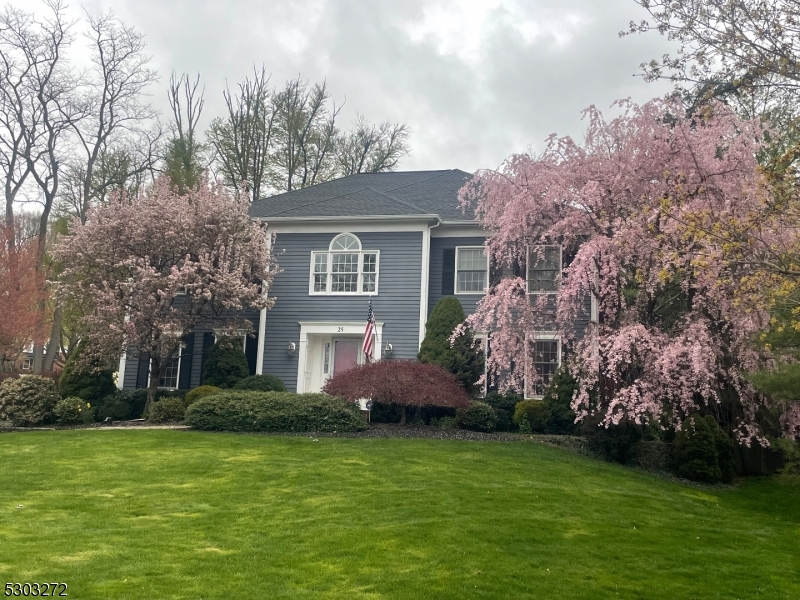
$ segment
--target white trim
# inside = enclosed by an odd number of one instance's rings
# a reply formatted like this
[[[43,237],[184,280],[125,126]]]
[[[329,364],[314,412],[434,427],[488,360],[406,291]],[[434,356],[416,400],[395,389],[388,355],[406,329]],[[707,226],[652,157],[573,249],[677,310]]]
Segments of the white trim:
[[[561,338],[558,332],[547,331],[531,333],[526,337],[524,366],[523,399],[542,399],[543,395],[527,396],[528,388],[527,384],[528,376],[527,370],[529,362],[527,358],[528,342],[533,341],[557,341],[557,370],[561,367],[562,361],[562,343]]]
[[[424,341],[426,330],[427,314],[429,290],[430,268],[430,251],[432,227],[423,232],[422,243],[421,272],[420,311],[419,334],[419,349]],[[437,228],[438,224],[433,226]]]
[[[454,276],[454,295],[485,295],[488,290],[490,274],[490,261],[488,256],[486,256],[485,251],[486,250],[484,246],[476,246],[472,245],[470,246],[455,246],[455,253]],[[474,291],[458,292],[458,267],[459,251],[463,249],[472,249],[470,250],[478,249],[482,250],[486,259],[486,287],[480,291]]]
[[[258,375],[263,375],[264,349],[267,308],[262,308],[259,312],[259,321],[257,343],[258,343],[257,352],[255,374]],[[271,257],[271,247],[272,237],[267,231],[266,240],[267,250]],[[269,290],[269,286],[265,286],[263,293],[264,297],[268,299]]]
[[[176,376],[176,383],[175,387],[163,386],[158,385],[158,389],[176,390],[180,389],[180,374],[182,359],[182,352],[184,345],[182,342],[178,347],[178,366]],[[153,370],[152,365],[152,357],[149,362],[148,375],[148,390],[150,385]]]
[[[453,223],[443,223],[441,227],[436,229],[436,231],[431,231],[431,237],[436,238],[473,237],[488,238],[491,234],[484,229],[476,226],[472,223],[468,223],[469,227],[452,228]]]
[[[118,389],[124,389],[124,380],[126,365],[127,351],[124,351],[121,356],[119,362],[118,374],[117,379],[116,385]]]
[[[297,380],[297,393],[303,393],[305,389],[305,374],[307,361],[308,335],[314,335],[338,337],[357,336],[363,337],[366,324],[366,320],[362,322],[345,321],[339,322],[332,321],[320,322],[297,322],[300,326],[300,337],[297,351],[298,357]],[[382,332],[384,322],[375,322],[375,333],[376,339],[373,348],[373,360],[380,360],[383,337]]]
[[[279,234],[314,233],[320,233],[337,234],[342,232],[346,227],[348,231],[359,231],[372,233],[381,232],[423,232],[428,228],[431,220],[426,220],[411,222],[361,222],[351,219],[350,221],[342,222],[312,223],[300,222],[281,224],[277,227],[270,225],[268,229],[270,235],[274,232]]]
[[[425,220],[438,220],[440,215],[432,213],[424,213],[412,215],[360,215],[356,216],[350,215],[323,216],[285,217],[274,216],[274,217],[265,216],[261,217],[255,216],[251,217],[251,220],[272,223],[292,223],[321,222],[369,222],[376,221],[399,222],[409,222]]]
[[[563,273],[563,246],[559,244],[536,244],[526,248],[525,280],[526,288],[527,295],[557,294],[560,287],[560,278]],[[559,267],[556,275],[557,279],[555,283],[556,287],[552,290],[534,290],[532,291],[529,289],[530,273],[532,263],[531,259],[532,249],[538,247],[559,247]]]

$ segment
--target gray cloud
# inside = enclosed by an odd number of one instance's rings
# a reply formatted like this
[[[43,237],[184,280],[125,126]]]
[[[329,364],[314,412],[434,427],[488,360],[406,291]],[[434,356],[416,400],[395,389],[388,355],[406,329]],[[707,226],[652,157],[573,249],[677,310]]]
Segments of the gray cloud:
[[[154,65],[162,74],[160,86],[153,90],[153,103],[166,112],[166,84],[171,70],[200,73],[206,87],[206,122],[223,112],[222,92],[226,79],[232,86],[263,62],[276,86],[299,74],[315,82],[326,78],[337,105],[346,99],[341,125],[350,123],[358,111],[374,121],[405,121],[412,130],[412,155],[400,163],[403,169],[461,168],[467,170],[497,166],[513,152],[543,148],[543,141],[551,132],[581,136],[581,111],[592,103],[605,110],[614,100],[629,97],[641,102],[668,91],[668,84],[649,84],[632,76],[639,64],[672,49],[666,41],[656,35],[617,37],[629,21],[644,18],[643,10],[630,0],[412,0],[403,2],[350,0],[253,1],[218,2],[210,0],[118,0],[110,4],[93,0],[84,5],[89,11],[112,8],[119,17],[145,34]]]

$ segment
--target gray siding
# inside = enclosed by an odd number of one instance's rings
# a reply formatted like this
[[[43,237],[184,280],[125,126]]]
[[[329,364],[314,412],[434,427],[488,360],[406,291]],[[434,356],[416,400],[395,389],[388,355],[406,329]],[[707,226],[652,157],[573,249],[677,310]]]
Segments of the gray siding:
[[[483,246],[485,241],[483,237],[449,237],[445,238],[431,238],[430,255],[430,272],[428,302],[428,316],[436,303],[445,295],[455,295],[453,291],[448,294],[443,294],[442,285],[443,265],[444,259],[443,255],[445,249],[454,249],[458,246]],[[467,316],[473,314],[479,301],[484,296],[480,294],[460,294],[456,296],[460,301]]]
[[[300,321],[322,321],[334,323],[338,321],[366,322],[368,296],[325,296],[309,295],[310,262],[312,251],[327,251],[335,233],[278,234],[273,248],[282,272],[275,277],[269,296],[275,299],[275,305],[267,312],[263,372],[279,376],[291,391],[297,389],[298,354],[288,356],[287,349],[290,342],[299,343]],[[385,232],[379,233],[352,231],[360,238],[363,250],[380,250],[378,292],[372,299],[376,321],[384,322],[383,340],[393,344],[393,358],[412,358],[416,356],[419,344],[420,288],[422,253],[422,232]]]

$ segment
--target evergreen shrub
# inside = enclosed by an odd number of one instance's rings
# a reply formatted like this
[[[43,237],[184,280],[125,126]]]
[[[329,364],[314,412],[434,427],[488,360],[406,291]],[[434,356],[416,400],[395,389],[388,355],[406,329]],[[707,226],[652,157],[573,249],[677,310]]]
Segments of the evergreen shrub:
[[[199,400],[186,409],[184,423],[197,429],[220,431],[264,432],[337,432],[358,431],[366,428],[366,422],[357,404],[325,394],[296,394],[288,392],[262,392],[227,390]]]
[[[72,396],[74,397],[63,398],[56,403],[53,411],[58,423],[62,425],[89,424],[94,421],[95,408],[88,402],[81,398]]]
[[[95,361],[90,364],[78,366],[78,362],[86,347],[86,342],[82,340],[70,354],[58,383],[60,395],[65,398],[72,397],[78,397],[94,406],[98,406],[104,398],[114,393],[116,387],[113,377],[113,371],[107,368],[107,366]]]
[[[148,410],[147,420],[153,423],[176,422],[183,420],[186,409],[185,400],[181,397],[166,397],[153,403]]]
[[[673,444],[673,468],[676,475],[690,480],[708,483],[728,482],[732,480],[735,470],[733,454],[733,443],[729,436],[721,429],[712,416],[703,416],[695,414],[684,420],[680,430],[676,434]]]
[[[132,407],[132,395],[131,391],[118,390],[102,399],[100,403],[96,408],[95,414],[98,421],[103,422],[107,417],[114,421],[122,421],[131,419]]]
[[[449,339],[456,327],[464,322],[466,317],[460,302],[456,297],[443,297],[434,307],[426,324],[426,334],[419,351],[418,358],[421,362],[436,364],[453,374],[458,382],[468,394],[474,395],[479,391],[475,383],[483,375],[485,359],[483,351],[476,345],[472,329],[466,326],[464,334],[459,337],[451,347]]]
[[[35,375],[28,375],[15,379],[6,379],[0,386],[0,420],[8,420],[15,426],[33,426],[52,422],[54,418],[53,409],[60,398],[57,389],[56,383],[51,379]]]
[[[555,374],[543,398],[543,403],[549,413],[544,424],[544,433],[558,435],[571,435],[575,433],[577,428],[575,421],[576,415],[571,407],[573,395],[579,384],[564,365]]]
[[[234,385],[233,389],[241,390],[260,391],[274,391],[285,392],[287,389],[284,383],[279,377],[272,375],[253,375],[244,378]]]
[[[219,387],[208,385],[202,385],[187,392],[184,402],[187,408],[189,406],[198,400],[204,397],[215,394],[223,390]]]
[[[602,415],[593,415],[585,418],[581,423],[580,430],[586,441],[588,450],[593,454],[608,461],[629,465],[634,463],[638,454],[638,448],[644,434],[643,427],[627,419],[623,419],[619,424],[606,427],[602,422]]]
[[[522,396],[513,392],[502,394],[496,391],[487,394],[483,401],[493,407],[497,416],[497,431],[511,431],[519,426],[513,420],[514,411],[517,403],[523,400]]]
[[[231,388],[243,379],[250,375],[247,359],[241,345],[241,341],[224,337],[219,339],[212,348],[203,367],[203,384],[216,386],[222,388]]]
[[[513,418],[514,423],[519,426],[520,422],[524,418],[530,426],[530,432],[535,433],[544,433],[546,424],[551,415],[550,411],[542,399],[532,399],[518,402],[516,405]]]
[[[479,401],[471,401],[467,407],[458,409],[456,419],[456,426],[461,429],[484,432],[490,432],[495,431],[497,424],[497,417],[495,411],[489,404]]]

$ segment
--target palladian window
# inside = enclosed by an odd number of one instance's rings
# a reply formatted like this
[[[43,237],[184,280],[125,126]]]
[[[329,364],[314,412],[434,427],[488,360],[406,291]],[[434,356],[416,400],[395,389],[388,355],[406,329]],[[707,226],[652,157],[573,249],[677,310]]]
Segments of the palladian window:
[[[333,239],[327,252],[311,252],[311,276],[309,293],[313,295],[320,294],[378,294],[378,278],[379,252],[363,250],[359,238],[353,234],[345,233],[337,236]]]

